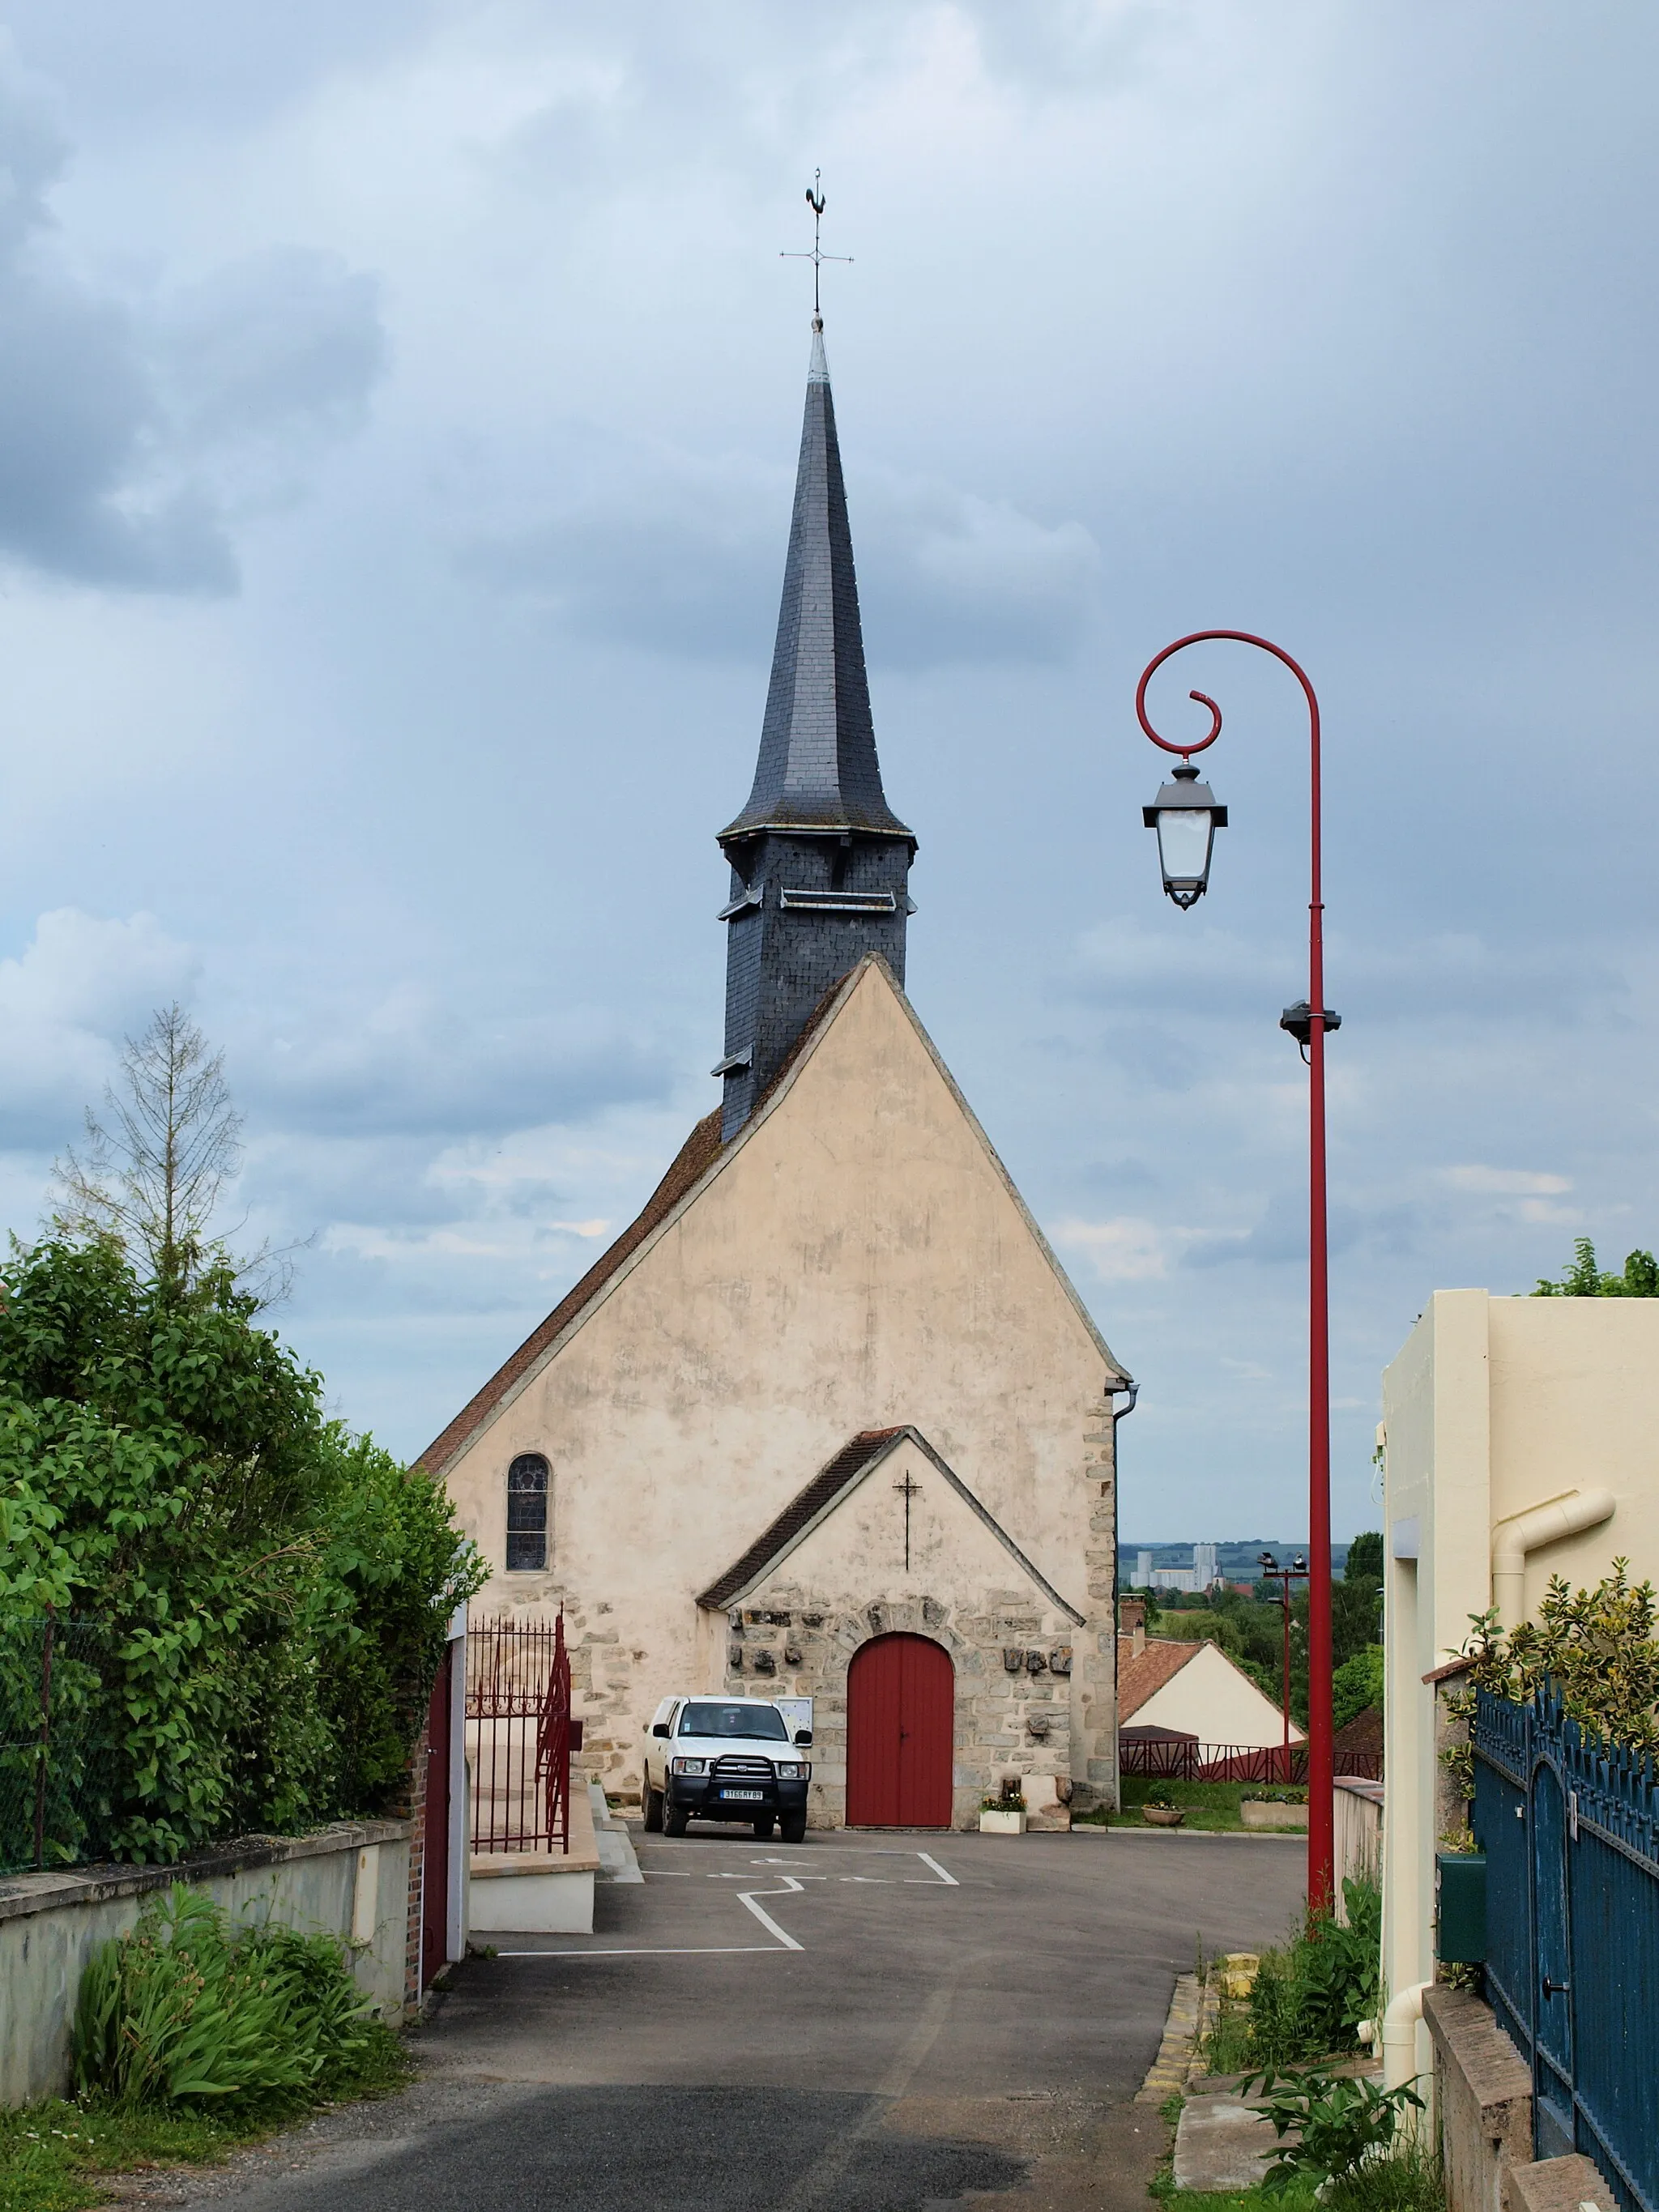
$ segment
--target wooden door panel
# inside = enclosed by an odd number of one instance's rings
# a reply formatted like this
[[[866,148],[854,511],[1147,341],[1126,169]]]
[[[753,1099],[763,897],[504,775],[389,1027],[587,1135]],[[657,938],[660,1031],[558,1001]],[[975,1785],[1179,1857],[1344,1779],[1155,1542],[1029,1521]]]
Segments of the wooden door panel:
[[[944,1648],[925,1638],[897,1634],[873,1639],[856,1654],[848,1672],[848,1823],[854,1826],[948,1826],[951,1820],[955,1670]]]

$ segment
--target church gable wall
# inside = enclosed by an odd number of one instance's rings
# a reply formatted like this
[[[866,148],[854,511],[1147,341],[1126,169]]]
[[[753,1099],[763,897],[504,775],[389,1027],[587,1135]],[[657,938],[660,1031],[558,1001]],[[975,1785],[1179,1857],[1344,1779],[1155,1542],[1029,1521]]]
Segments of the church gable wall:
[[[1113,1789],[1112,1447],[1107,1359],[884,972],[861,969],[781,1090],[693,1201],[633,1259],[594,1310],[445,1470],[460,1517],[498,1569],[480,1608],[565,1607],[592,1769],[623,1795],[637,1788],[641,1732],[660,1697],[708,1682],[726,1641],[702,1642],[694,1600],[854,1433],[914,1422],[1061,1595],[1087,1615],[1071,1678],[1070,1772],[1085,1790]],[[526,1450],[547,1455],[554,1497],[547,1573],[508,1576],[502,1571],[505,1469]],[[1018,1589],[1022,1577],[1006,1564],[925,1592],[956,1624],[1000,1617],[996,1591]],[[884,1588],[823,1594],[823,1620],[845,1620],[888,1599]],[[1000,1666],[1000,1629],[963,1639]],[[1033,1650],[1053,1632],[1044,1617],[1028,1631]]]
[[[1070,1796],[1070,1679],[1077,1623],[1030,1577],[927,1454],[908,1438],[877,1462],[811,1531],[725,1614],[714,1685],[747,1694],[805,1696],[814,1699],[812,1820],[838,1826],[846,1814],[848,1670],[856,1652],[871,1637],[907,1632],[939,1642],[950,1652],[957,1676],[952,1817],[958,1826],[975,1826],[982,1796],[998,1792],[1006,1777],[1018,1777],[1039,1826]]]

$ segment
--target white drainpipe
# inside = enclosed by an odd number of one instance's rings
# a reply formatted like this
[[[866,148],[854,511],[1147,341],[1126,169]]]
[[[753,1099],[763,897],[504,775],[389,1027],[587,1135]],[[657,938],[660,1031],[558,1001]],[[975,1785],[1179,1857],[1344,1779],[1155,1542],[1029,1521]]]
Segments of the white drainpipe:
[[[1524,1580],[1527,1554],[1546,1544],[1595,1527],[1612,1516],[1616,1502],[1613,1493],[1603,1486],[1574,1490],[1498,1522],[1492,1528],[1492,1599],[1502,1626],[1513,1628],[1525,1617]]]
[[[1417,2076],[1416,2050],[1416,2028],[1422,2017],[1424,1993],[1431,1984],[1419,1983],[1407,1986],[1389,2002],[1381,2021],[1381,2040],[1384,2089],[1409,2085]],[[1375,2045],[1376,2023],[1363,2022],[1358,2031],[1362,2039]]]

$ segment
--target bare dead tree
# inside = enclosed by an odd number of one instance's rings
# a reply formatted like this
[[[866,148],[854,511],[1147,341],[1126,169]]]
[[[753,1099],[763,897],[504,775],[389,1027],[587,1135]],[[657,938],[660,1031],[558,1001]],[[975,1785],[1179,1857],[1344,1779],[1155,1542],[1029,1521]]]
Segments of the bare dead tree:
[[[240,1169],[242,1124],[223,1077],[222,1053],[210,1050],[203,1033],[176,1003],[157,1012],[142,1036],[126,1042],[118,1083],[106,1088],[103,1115],[87,1109],[83,1146],[68,1150],[57,1163],[51,1221],[62,1235],[111,1235],[146,1261],[158,1280],[184,1283],[198,1272],[205,1255],[223,1254],[209,1233],[224,1189]],[[262,1252],[251,1265],[262,1265],[270,1256]]]

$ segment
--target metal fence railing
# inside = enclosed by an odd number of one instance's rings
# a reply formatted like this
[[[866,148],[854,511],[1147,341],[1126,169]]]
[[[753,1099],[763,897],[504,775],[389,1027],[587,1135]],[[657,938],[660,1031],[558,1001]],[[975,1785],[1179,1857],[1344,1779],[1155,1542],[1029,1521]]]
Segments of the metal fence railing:
[[[0,1613],[0,1875],[69,1864],[98,1854],[103,1843],[103,1813],[94,1741],[102,1686],[101,1658],[105,1632],[98,1622],[48,1613]]]
[[[1204,1743],[1195,1739],[1172,1735],[1120,1741],[1120,1771],[1123,1776],[1197,1782],[1230,1781],[1279,1786],[1305,1786],[1309,1774],[1306,1747],[1259,1747]],[[1335,1753],[1334,1773],[1346,1778],[1376,1780],[1381,1778],[1382,1760],[1376,1755],[1346,1750]]]
[[[581,1723],[572,1718],[570,1669],[561,1612],[554,1623],[495,1619],[469,1620],[467,1632],[466,1735],[471,1781],[471,1850],[477,1854],[569,1851],[570,1755],[580,1748]]]
[[[1483,1984],[1495,2015],[1533,2069],[1534,2155],[1540,2159],[1580,2151],[1594,2161],[1626,2212],[1659,2212],[1659,2068],[1654,2058],[1659,1993],[1659,1785],[1651,1760],[1597,1739],[1566,1717],[1553,1692],[1521,1705],[1480,1692],[1472,1729],[1474,1778],[1474,1834],[1486,1855],[1487,1937]]]

